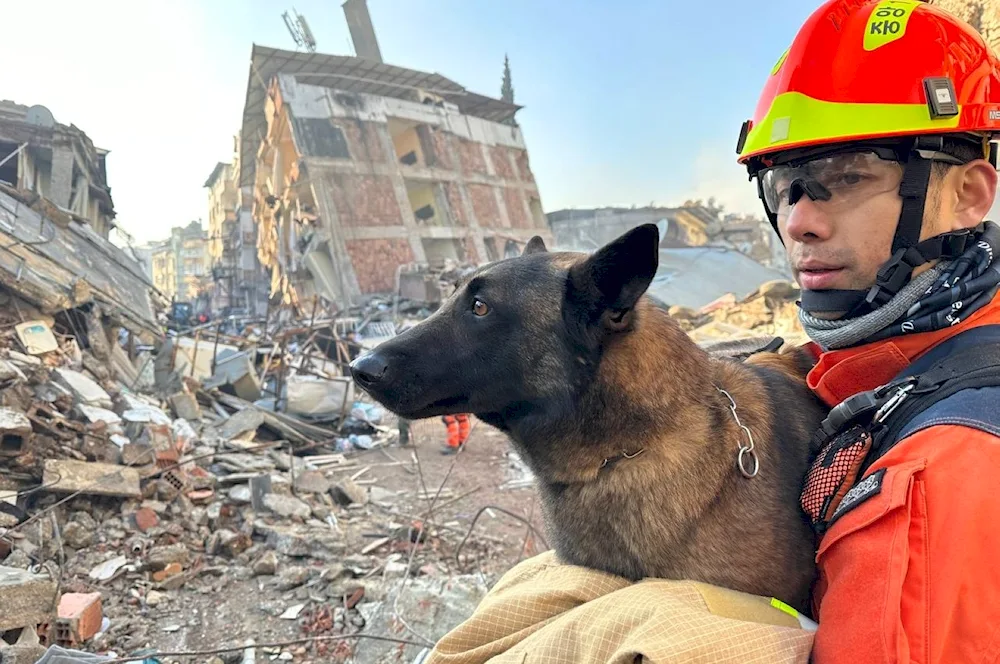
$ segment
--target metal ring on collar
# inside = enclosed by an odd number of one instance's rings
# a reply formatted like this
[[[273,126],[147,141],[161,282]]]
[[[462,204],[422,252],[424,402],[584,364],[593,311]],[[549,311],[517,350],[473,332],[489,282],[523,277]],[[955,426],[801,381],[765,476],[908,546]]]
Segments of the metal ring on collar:
[[[753,478],[758,474],[759,468],[759,460],[756,453],[752,448],[746,447],[741,447],[738,458],[738,465],[741,472],[746,478]],[[752,462],[752,471],[747,468],[748,463],[747,458]]]

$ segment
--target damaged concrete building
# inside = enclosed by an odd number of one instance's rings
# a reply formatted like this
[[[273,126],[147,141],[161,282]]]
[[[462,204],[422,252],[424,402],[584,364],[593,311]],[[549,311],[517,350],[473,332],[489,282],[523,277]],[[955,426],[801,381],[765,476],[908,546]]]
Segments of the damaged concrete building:
[[[40,104],[30,107],[4,100],[0,104],[0,181],[22,192],[30,192],[68,213],[78,220],[89,224],[100,237],[107,239],[114,225],[115,213],[106,171],[106,157],[108,151],[97,148],[84,132],[75,126],[57,123],[48,109]]]
[[[281,293],[287,303],[301,302],[317,294],[335,303],[350,304],[372,294],[397,292],[404,275],[446,264],[482,264],[516,251],[536,233],[551,240],[521,129],[512,121],[520,106],[471,92],[441,75],[421,72],[381,63],[364,0],[344,4],[357,52],[365,58],[285,51],[254,45],[243,119],[240,184],[253,189],[253,215],[259,231],[258,252],[262,264],[271,271],[271,293]]]
[[[255,314],[265,311],[267,287],[257,256],[256,230],[252,215],[252,187],[241,188],[239,183],[240,163],[239,154],[240,140],[238,135],[235,139],[235,157],[232,163],[219,162],[208,177],[204,185],[208,190],[209,213],[208,218],[208,258],[210,262],[212,281],[212,309],[219,312]]]

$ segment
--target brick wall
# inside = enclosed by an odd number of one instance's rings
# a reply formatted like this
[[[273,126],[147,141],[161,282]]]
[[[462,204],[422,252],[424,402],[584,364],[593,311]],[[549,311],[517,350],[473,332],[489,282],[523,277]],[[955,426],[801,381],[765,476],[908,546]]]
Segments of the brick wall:
[[[530,169],[527,150],[513,149],[512,152],[522,181],[529,182],[533,180],[533,175]]]
[[[512,227],[517,228],[530,228],[534,226],[528,217],[522,192],[520,189],[508,187],[503,189],[503,195],[507,210],[507,215]]]
[[[480,226],[489,227],[499,227],[503,226],[493,187],[488,185],[470,184],[467,187],[472,204],[474,214]]]
[[[370,163],[384,163],[386,159],[385,152],[376,125],[362,121],[340,120],[333,123],[341,128],[345,135],[351,155],[352,160]]]
[[[474,142],[464,139],[456,137],[461,164],[461,169],[463,174],[471,174],[475,173],[484,175],[488,174],[486,162],[481,143]]]
[[[469,221],[461,196],[458,184],[454,182],[446,182],[444,186],[446,196],[452,218],[461,226],[469,226]]]
[[[450,139],[449,134],[430,127],[430,144],[432,155],[428,155],[429,166],[450,170],[455,168],[450,151]]]
[[[412,262],[414,258],[409,240],[397,238],[382,238],[383,239],[347,240],[345,243],[361,292],[365,294],[391,292],[395,287],[395,276],[397,265]]]
[[[329,179],[331,194],[340,223],[346,226],[386,226],[403,225],[402,216],[391,179],[386,176],[367,175],[333,174]]]
[[[526,200],[529,205],[528,209],[529,217],[529,224],[535,228],[549,229],[544,213],[537,217],[531,216],[531,205],[533,201],[538,204],[539,209],[541,209],[541,201],[537,189],[525,190]]]
[[[495,174],[503,179],[512,180],[516,179],[514,167],[511,161],[508,149],[502,146],[489,146],[490,156]]]
[[[465,260],[478,265],[481,262],[472,237],[468,236],[464,238]]]

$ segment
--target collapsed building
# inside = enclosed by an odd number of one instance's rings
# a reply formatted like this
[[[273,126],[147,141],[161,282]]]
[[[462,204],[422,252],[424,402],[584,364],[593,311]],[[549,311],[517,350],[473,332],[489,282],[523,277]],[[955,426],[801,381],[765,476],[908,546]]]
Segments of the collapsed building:
[[[612,207],[585,209],[565,209],[548,213],[547,218],[552,230],[556,247],[569,250],[591,251],[609,242],[629,230],[642,224],[653,223],[660,228],[661,248],[677,249],[687,247],[716,246],[738,251],[764,266],[789,275],[783,247],[766,220],[749,215],[727,214],[710,199],[708,203],[689,201],[678,207]]]
[[[106,240],[114,225],[115,213],[110,188],[107,184],[106,161],[107,150],[97,148],[84,132],[75,126],[57,123],[49,110],[42,105],[26,106],[5,100],[0,102],[0,181],[16,189],[33,193],[92,227],[96,234]]]
[[[421,271],[444,266],[490,262],[515,251],[534,235],[551,238],[521,131],[513,120],[519,105],[473,93],[443,76],[385,64],[369,51],[367,58],[285,51],[254,45],[242,130],[240,185],[253,188],[253,213],[258,233],[258,256],[272,274],[271,293],[281,293],[285,302],[294,303],[319,295],[336,303],[355,303],[367,296],[412,288],[417,299],[433,299],[433,284]],[[355,40],[375,41],[368,19],[366,27],[351,26]],[[363,1],[354,5],[367,17]]]
[[[40,322],[60,335],[60,330],[82,348],[90,346],[90,338],[103,347],[98,332],[112,339],[121,327],[148,340],[160,335],[154,312],[154,290],[150,279],[139,263],[107,239],[114,225],[115,213],[107,178],[105,158],[109,151],[95,148],[93,142],[76,126],[57,123],[48,108],[1,101],[0,106],[0,314],[3,322],[22,327]],[[121,368],[129,375],[134,371],[121,361]]]

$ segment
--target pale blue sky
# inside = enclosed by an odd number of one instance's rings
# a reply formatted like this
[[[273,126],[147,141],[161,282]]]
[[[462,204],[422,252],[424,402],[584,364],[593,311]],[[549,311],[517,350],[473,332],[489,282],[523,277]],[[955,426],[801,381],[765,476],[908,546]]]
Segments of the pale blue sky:
[[[519,116],[546,211],[569,207],[680,202],[689,197],[717,196],[732,209],[757,212],[759,204],[743,170],[733,164],[739,125],[752,111],[766,74],[819,0],[680,2],[673,0],[570,2],[542,0],[368,0],[384,59],[391,64],[440,73],[477,92],[498,97],[505,51],[510,56]],[[295,49],[280,16],[293,2],[253,0],[89,0],[12,0],[3,4],[5,36],[0,42],[0,98],[50,107],[58,122],[77,124],[101,147],[109,149],[109,178],[121,224],[140,241],[164,237],[172,226],[207,217],[207,193],[201,186],[217,161],[231,160],[232,137],[239,128],[252,43]],[[340,0],[296,0],[294,8],[308,19],[321,52],[353,54]]]

